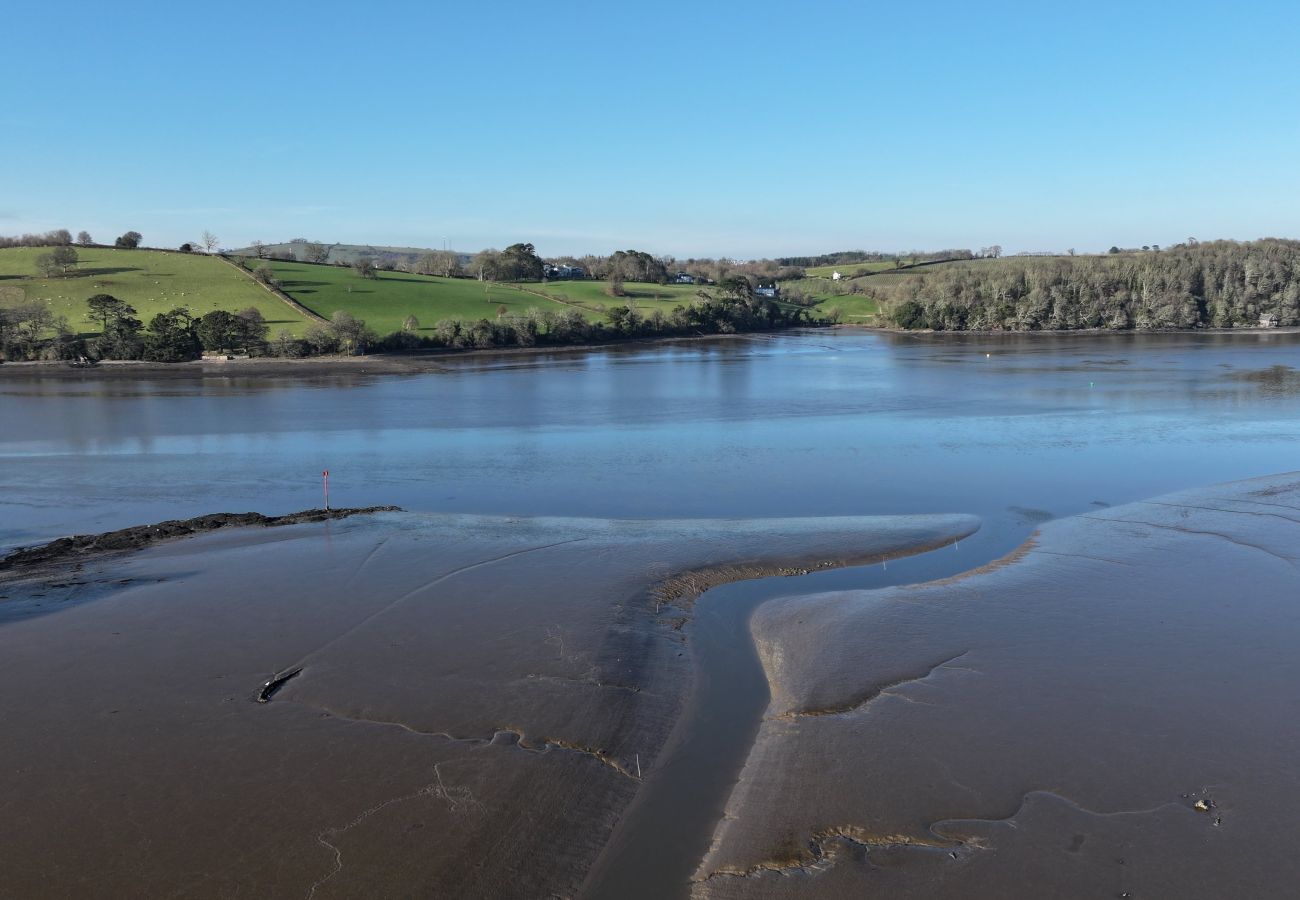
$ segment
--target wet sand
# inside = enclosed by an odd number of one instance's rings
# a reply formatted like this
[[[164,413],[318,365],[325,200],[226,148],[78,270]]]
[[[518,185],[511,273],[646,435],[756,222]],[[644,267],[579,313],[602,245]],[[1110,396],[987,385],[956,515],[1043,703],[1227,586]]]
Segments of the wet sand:
[[[919,586],[786,598],[762,606],[751,623],[772,695],[758,737],[696,878],[695,897],[1159,897],[1290,896],[1300,881],[1300,865],[1291,849],[1300,794],[1295,765],[1300,745],[1300,659],[1294,649],[1300,622],[1300,475],[1291,474],[1170,495],[1045,524],[1024,551],[974,574]]]
[[[0,628],[0,798],[0,896],[425,896],[573,897],[624,810],[653,770],[690,690],[692,647],[683,632],[694,591],[727,580],[867,562],[953,541],[979,527],[972,516],[641,522],[582,519],[513,519],[385,513],[339,521],[219,532],[148,548],[130,556],[83,560],[77,578],[9,578],[0,584],[1,607],[22,613]]]

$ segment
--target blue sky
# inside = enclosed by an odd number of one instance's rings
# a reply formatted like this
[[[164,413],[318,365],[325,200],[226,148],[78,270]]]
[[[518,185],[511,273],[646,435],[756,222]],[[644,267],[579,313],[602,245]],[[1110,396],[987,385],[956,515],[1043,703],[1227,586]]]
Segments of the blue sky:
[[[545,255],[637,247],[658,253],[751,257],[856,248],[897,249],[1003,245],[1008,251],[1105,248],[1218,237],[1300,236],[1300,6],[1292,2],[1089,4],[682,3],[628,6],[587,2],[466,4],[381,2],[22,4],[5,9],[6,71],[0,98],[0,234],[67,226],[103,240],[135,228],[153,245],[176,244],[210,228],[226,246],[299,238],[475,249],[532,240]]]

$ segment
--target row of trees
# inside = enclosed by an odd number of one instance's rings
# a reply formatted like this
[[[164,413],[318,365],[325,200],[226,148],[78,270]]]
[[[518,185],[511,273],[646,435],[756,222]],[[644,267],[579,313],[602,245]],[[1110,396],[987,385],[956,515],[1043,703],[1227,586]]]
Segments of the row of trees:
[[[468,258],[453,251],[429,251],[412,258],[379,251],[362,254],[354,260],[331,259],[332,245],[297,238],[291,245],[272,248],[260,241],[254,241],[251,246],[257,258],[352,266],[368,276],[384,271],[404,271],[426,275],[479,278],[490,281],[541,281],[545,263],[582,268],[588,277],[598,280],[640,282],[665,284],[682,271],[702,281],[716,283],[737,275],[743,275],[756,282],[802,278],[803,268],[775,260],[738,261],[722,258],[695,258],[680,260],[668,255],[655,255],[636,249],[621,250],[609,255],[562,256],[542,259],[532,243],[516,243],[503,250],[488,248]]]
[[[964,248],[956,248],[926,251],[916,250],[905,252],[866,251],[862,250],[843,251],[813,256],[797,256],[778,258],[775,262],[784,267],[808,268],[830,266],[845,266],[857,263],[892,261],[898,269],[905,265],[946,260],[969,259],[979,257],[996,257],[1001,255],[1002,249],[1000,245],[994,245],[975,252]]]
[[[1276,316],[1279,325],[1300,325],[1300,241],[1267,239],[1254,242],[1219,241],[1183,245],[1158,253],[1041,259],[1016,257],[975,265],[955,265],[931,274],[916,276],[879,292],[899,327],[947,330],[1031,330],[1096,328],[1141,329],[1257,326],[1262,315]]]
[[[607,256],[589,255],[579,257],[565,256],[547,260],[552,263],[582,267],[590,277],[600,280],[642,281],[661,284],[670,281],[679,273],[686,273],[700,282],[720,283],[732,277],[743,276],[755,283],[802,278],[804,273],[801,267],[785,265],[777,260],[766,259],[749,261],[740,261],[723,258],[698,258],[678,259],[670,255],[654,256],[643,251],[625,250]]]
[[[676,307],[668,314],[656,309],[646,315],[629,305],[608,310],[605,321],[589,321],[578,309],[529,310],[519,316],[499,312],[497,320],[443,320],[422,336],[415,316],[409,316],[400,331],[381,337],[349,312],[337,311],[327,323],[313,324],[301,338],[284,331],[268,341],[268,326],[258,309],[250,308],[234,313],[217,309],[197,318],[183,307],[156,314],[145,326],[131,305],[108,294],[97,294],[87,300],[88,318],[99,326],[101,335],[86,340],[71,330],[65,318],[55,316],[45,301],[32,301],[0,309],[0,345],[7,360],[47,359],[58,360],[138,359],[169,362],[197,359],[204,351],[244,350],[253,355],[300,357],[324,354],[427,348],[471,349],[576,344],[630,338],[765,331],[811,324],[805,310],[786,307],[755,294],[748,280],[734,277],[711,292],[701,292],[696,302]]]
[[[90,360],[109,359],[172,362],[199,358],[204,350],[220,351],[242,349],[257,353],[265,347],[269,328],[259,310],[251,307],[234,313],[217,309],[197,318],[183,307],[154,315],[146,327],[130,304],[108,294],[97,294],[87,300],[88,317],[100,326],[100,336],[86,340],[71,329],[65,317],[56,316],[45,301],[29,301],[0,309],[0,344],[6,360]]]
[[[459,254],[452,251],[431,251],[420,256],[411,267],[411,271],[417,274],[442,276],[448,278],[459,277],[463,274]]]
[[[47,232],[14,236],[0,236],[0,248],[21,247],[70,247],[73,243],[73,235],[66,229],[57,229]],[[135,248],[139,246],[142,239],[141,233],[134,231],[129,231],[115,239],[115,246],[121,248]],[[93,246],[94,242],[90,234],[83,229],[76,237],[76,243],[82,246]]]
[[[132,307],[105,295],[91,300],[108,302],[93,310],[103,329],[101,336],[86,340],[72,332],[64,318],[54,316],[47,305],[38,302],[0,309],[0,344],[7,360],[140,360],[175,362],[197,359],[203,351],[245,350],[251,354],[298,358],[320,355],[437,348],[472,349],[577,344],[640,337],[733,333],[789,327],[807,321],[768,302],[757,308],[717,298],[673,309],[668,315],[657,309],[645,316],[629,306],[609,310],[607,322],[591,322],[576,310],[529,310],[522,314],[474,321],[440,320],[429,335],[417,335],[418,322],[411,316],[402,330],[380,338],[364,322],[341,310],[327,323],[312,325],[301,338],[284,330],[268,341],[266,323],[255,308],[239,312],[213,311],[197,318],[181,307],[157,315],[144,327]]]
[[[51,231],[33,234],[25,234],[18,236],[0,236],[0,248],[21,247],[37,247],[66,246],[72,244],[72,235],[67,229],[57,229]]]
[[[470,274],[484,280],[499,281],[540,281],[543,276],[543,261],[536,253],[534,245],[530,243],[516,243],[501,251],[493,249],[483,250],[474,257],[469,266]]]
[[[251,244],[257,257],[354,267],[369,278],[382,271],[405,271],[426,275],[479,278],[491,281],[541,281],[544,263],[579,267],[592,279],[617,282],[667,283],[683,272],[702,282],[717,283],[735,276],[745,276],[753,283],[802,279],[805,268],[817,265],[836,265],[877,260],[891,260],[897,268],[929,262],[1001,256],[1002,249],[998,244],[975,251],[960,248],[902,253],[871,251],[846,251],[823,255],[742,261],[724,258],[677,258],[634,249],[620,250],[608,255],[560,256],[542,259],[530,243],[513,244],[504,250],[488,248],[467,259],[454,251],[430,251],[413,258],[377,251],[366,253],[351,262],[330,259],[332,245],[296,238],[290,245],[273,248],[257,240]]]
[[[481,319],[474,321],[448,319],[437,322],[430,335],[418,335],[414,318],[408,318],[406,328],[377,340],[372,346],[379,350],[400,350],[426,348],[477,349],[547,345],[568,345],[637,338],[740,333],[773,330],[812,324],[804,310],[787,308],[754,293],[748,280],[737,278],[720,285],[716,291],[701,292],[696,302],[678,306],[667,313],[657,309],[645,315],[629,305],[608,309],[605,322],[590,321],[575,309],[530,309],[519,315],[499,314],[496,320]]]

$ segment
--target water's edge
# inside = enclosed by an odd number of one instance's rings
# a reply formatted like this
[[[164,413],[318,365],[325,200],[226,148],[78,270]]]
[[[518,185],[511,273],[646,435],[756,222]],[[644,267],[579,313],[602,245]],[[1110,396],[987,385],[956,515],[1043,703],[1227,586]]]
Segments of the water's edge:
[[[711,846],[713,835],[754,743],[770,699],[768,683],[748,626],[757,607],[776,597],[849,589],[869,589],[922,583],[964,574],[1006,554],[1029,538],[1031,527],[1019,530],[991,528],[943,547],[881,563],[806,574],[735,582],[706,590],[695,602],[695,615],[686,630],[695,656],[691,694],[653,772],[625,812],[585,882],[580,895],[595,900],[606,898],[683,898],[689,895],[692,875]]]

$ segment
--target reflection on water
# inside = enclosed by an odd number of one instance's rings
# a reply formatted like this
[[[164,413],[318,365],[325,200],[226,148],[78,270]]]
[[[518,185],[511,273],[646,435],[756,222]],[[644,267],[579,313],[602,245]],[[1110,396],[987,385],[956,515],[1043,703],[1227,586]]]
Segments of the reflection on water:
[[[444,372],[413,376],[163,380],[2,378],[0,391],[0,546],[222,509],[284,512],[318,504],[320,470],[329,467],[336,504],[398,503],[414,510],[597,516],[818,515],[961,510],[1005,518],[1012,506],[1060,515],[1184,487],[1293,468],[1288,449],[1300,430],[1300,397],[1277,367],[1300,365],[1300,337],[1294,334],[921,336],[821,332],[559,354],[447,358]]]

